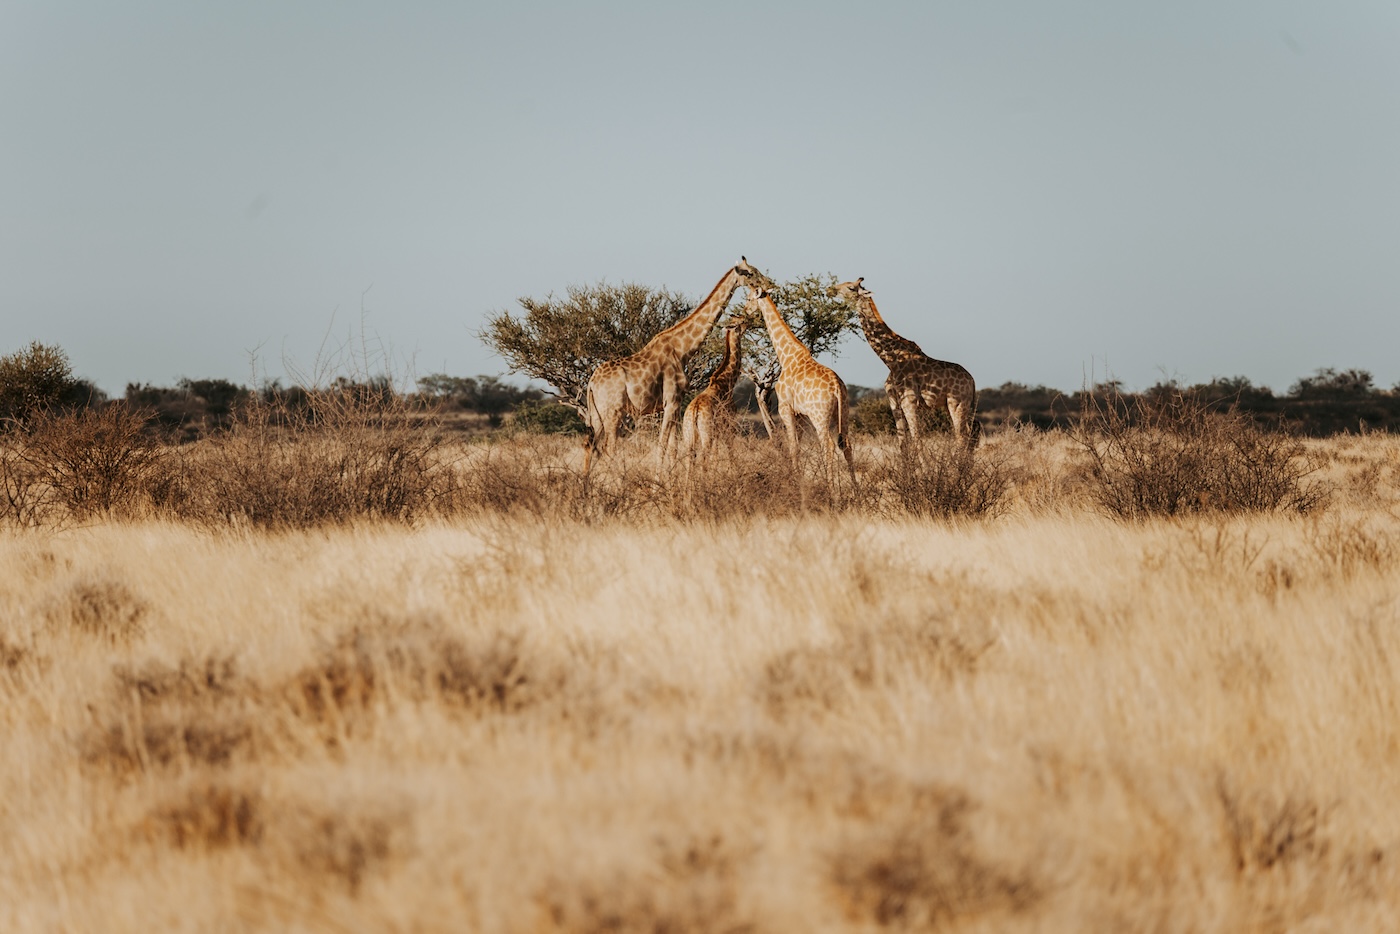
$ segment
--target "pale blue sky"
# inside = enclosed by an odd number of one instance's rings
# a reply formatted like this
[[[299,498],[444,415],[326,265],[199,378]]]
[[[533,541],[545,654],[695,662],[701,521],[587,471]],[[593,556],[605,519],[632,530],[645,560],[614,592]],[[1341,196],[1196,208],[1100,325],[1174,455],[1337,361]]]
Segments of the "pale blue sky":
[[[368,326],[419,372],[496,373],[504,368],[473,336],[487,312],[578,283],[634,280],[703,296],[741,252],[779,279],[816,271],[866,279],[890,324],[935,356],[965,363],[983,386],[1014,380],[1076,389],[1091,367],[1144,387],[1166,373],[1194,381],[1238,373],[1279,389],[1320,366],[1370,368],[1383,386],[1400,380],[1400,10],[1395,0],[826,3],[371,4],[336,2],[0,2],[0,353],[36,340],[63,345],[79,371],[117,395],[129,380],[169,384],[181,376],[249,379],[249,349],[278,377],[284,356],[308,367],[326,332],[358,324],[363,290]],[[848,382],[878,386],[885,371],[863,342],[851,341],[834,365]]]

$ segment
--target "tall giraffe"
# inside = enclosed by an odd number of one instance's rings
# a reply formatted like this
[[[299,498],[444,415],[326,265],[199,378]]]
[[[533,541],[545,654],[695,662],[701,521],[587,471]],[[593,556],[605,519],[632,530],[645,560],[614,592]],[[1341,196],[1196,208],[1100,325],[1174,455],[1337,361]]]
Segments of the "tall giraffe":
[[[727,271],[708,296],[690,315],[658,334],[640,350],[629,356],[601,364],[595,370],[587,385],[585,418],[589,431],[585,446],[585,476],[590,472],[592,457],[609,453],[615,443],[622,418],[627,415],[635,417],[662,412],[659,457],[663,464],[669,452],[682,398],[687,386],[684,362],[698,349],[737,290],[743,285],[758,284],[772,288],[773,282],[742,258],[741,262]]]
[[[833,294],[856,308],[868,344],[889,368],[885,387],[900,439],[918,440],[920,431],[920,413],[925,408],[932,410],[946,405],[951,419],[955,437],[970,449],[975,448],[980,437],[980,424],[975,417],[976,391],[974,378],[964,367],[956,363],[933,359],[924,354],[918,344],[897,334],[884,322],[875,305],[871,291],[862,286],[863,276],[853,282],[843,282],[832,289]]]
[[[805,416],[811,423],[818,437],[828,472],[833,470],[837,449],[843,453],[853,486],[856,480],[849,434],[849,406],[847,388],[839,376],[831,369],[817,362],[780,315],[768,288],[753,288],[744,307],[744,316],[752,318],[760,311],[782,370],[774,388],[778,398],[779,415],[785,426],[789,449],[795,469],[798,463],[798,416]]]
[[[741,341],[750,321],[741,315],[732,317],[725,326],[725,348],[723,358],[711,377],[709,385],[691,401],[684,414],[681,437],[681,449],[687,458],[698,457],[700,461],[706,460],[713,443],[718,420],[727,416],[732,403],[735,385],[740,374],[742,355]]]

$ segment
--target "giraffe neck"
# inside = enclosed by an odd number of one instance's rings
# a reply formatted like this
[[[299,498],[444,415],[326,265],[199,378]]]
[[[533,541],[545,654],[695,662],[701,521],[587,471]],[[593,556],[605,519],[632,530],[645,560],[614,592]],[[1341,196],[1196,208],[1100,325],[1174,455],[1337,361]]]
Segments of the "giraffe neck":
[[[903,359],[911,353],[923,354],[918,345],[896,334],[883,320],[871,297],[865,296],[858,303],[857,310],[867,342],[879,357],[888,365],[892,360]]]
[[[732,329],[726,332],[726,342],[724,356],[720,365],[711,378],[710,385],[721,398],[727,398],[732,394],[740,369],[740,357],[739,344],[742,334],[738,329]]]
[[[770,296],[764,295],[760,300],[764,319],[775,353],[784,372],[792,372],[800,364],[814,359],[809,351],[798,339],[779,313],[775,303]]]
[[[735,269],[731,268],[712,290],[708,297],[689,315],[661,333],[657,338],[662,338],[679,353],[682,359],[687,358],[697,350],[713,328],[723,310],[727,306],[740,285],[741,279]]]

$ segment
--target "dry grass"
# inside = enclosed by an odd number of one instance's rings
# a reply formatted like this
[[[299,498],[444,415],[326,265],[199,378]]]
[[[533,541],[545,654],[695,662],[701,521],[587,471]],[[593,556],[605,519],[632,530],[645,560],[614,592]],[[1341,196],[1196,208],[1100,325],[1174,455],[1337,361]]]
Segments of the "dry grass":
[[[0,532],[0,930],[362,931],[1393,930],[1400,921],[1400,442],[1376,436],[1307,443],[1331,503],[1319,513],[1214,513],[1126,522],[1099,512],[1092,472],[1066,438],[1036,435],[989,437],[977,457],[1004,482],[994,510],[909,509],[890,471],[919,471],[905,495],[950,496],[937,450],[908,465],[890,444],[857,444],[862,487],[828,484],[813,460],[800,485],[763,444],[739,442],[696,480],[664,483],[642,438],[580,487],[575,444],[545,438],[437,451],[452,470],[454,506],[445,516],[360,518],[282,530],[176,519],[169,514]]]

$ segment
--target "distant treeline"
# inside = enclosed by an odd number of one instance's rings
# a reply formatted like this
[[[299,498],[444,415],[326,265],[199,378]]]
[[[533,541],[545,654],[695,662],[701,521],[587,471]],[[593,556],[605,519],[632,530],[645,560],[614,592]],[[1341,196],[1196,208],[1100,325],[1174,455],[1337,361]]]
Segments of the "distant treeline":
[[[192,440],[230,427],[241,407],[262,403],[287,412],[311,411],[319,395],[351,399],[360,404],[392,401],[399,411],[474,416],[447,421],[465,430],[509,424],[519,429],[542,432],[582,432],[583,424],[573,407],[557,403],[541,390],[516,386],[490,374],[471,377],[432,374],[418,379],[411,391],[402,391],[385,375],[356,380],[342,377],[317,390],[270,381],[255,389],[223,379],[181,379],[173,386],[128,383],[122,402],[149,414],[150,426],[180,440]],[[1129,411],[1142,404],[1184,397],[1222,411],[1231,410],[1247,415],[1261,426],[1312,436],[1369,431],[1400,432],[1400,385],[1381,390],[1367,370],[1327,368],[1296,381],[1284,395],[1242,377],[1220,378],[1187,387],[1175,381],[1161,382],[1139,393],[1126,392],[1118,381],[1107,381],[1074,393],[1010,382],[978,392],[978,416],[988,429],[1030,426],[1043,429],[1072,427],[1088,404],[1108,401]],[[111,401],[88,381],[75,376],[62,349],[34,343],[24,350],[0,357],[0,422],[21,423],[27,412],[55,408],[101,408]],[[873,433],[892,432],[894,425],[883,390],[851,385],[853,423],[858,430]],[[735,392],[738,411],[758,414],[753,384],[745,379]],[[703,377],[693,390],[704,389]]]
[[[1125,405],[1183,394],[1222,410],[1235,410],[1248,415],[1262,426],[1318,437],[1365,431],[1400,432],[1400,390],[1377,388],[1369,371],[1353,369],[1339,371],[1328,368],[1298,380],[1281,395],[1244,377],[1225,378],[1188,386],[1168,380],[1133,394],[1116,381],[1101,382],[1088,389],[1069,393],[1047,387],[1008,382],[978,392],[978,416],[987,428],[998,429],[1024,425],[1042,429],[1070,427],[1077,421],[1088,397],[1112,397]],[[416,391],[405,396],[421,410],[481,415],[489,427],[500,427],[508,417],[541,432],[583,430],[571,407],[558,404],[540,390],[515,386],[495,376],[458,377],[436,374],[418,379]],[[226,427],[239,403],[255,399],[294,407],[309,396],[309,390],[271,382],[255,390],[224,380],[184,380],[171,387],[130,384],[124,396],[128,403],[153,410],[160,424],[193,435]],[[857,429],[873,433],[894,430],[883,390],[854,385],[850,387]],[[376,378],[360,383],[342,379],[331,385],[333,391],[352,392],[365,399],[395,395],[388,378]],[[740,412],[758,413],[751,383],[743,382],[736,392],[735,403]]]
[[[1118,381],[1108,381],[1071,394],[1045,387],[1010,382],[978,392],[978,414],[988,428],[1024,424],[1041,428],[1070,427],[1078,418],[1090,396],[1100,400],[1111,398],[1126,406],[1141,401],[1150,403],[1182,395],[1222,410],[1233,410],[1246,414],[1262,426],[1317,437],[1366,431],[1400,432],[1400,385],[1387,390],[1376,387],[1371,373],[1364,370],[1324,368],[1296,381],[1285,394],[1277,394],[1267,387],[1256,386],[1246,377],[1221,378],[1189,386],[1172,380],[1159,383],[1139,393],[1128,393]]]
[[[172,388],[141,384],[128,384],[124,395],[125,403],[152,411],[155,423],[193,437],[228,427],[240,406],[259,402],[294,411],[312,407],[316,392],[352,397],[361,404],[392,400],[407,404],[410,410],[473,413],[484,416],[488,427],[499,427],[508,413],[540,406],[546,395],[540,390],[512,385],[495,376],[458,377],[435,373],[417,380],[414,392],[400,392],[388,376],[376,376],[357,381],[341,376],[322,389],[286,386],[273,379],[255,390],[223,379],[181,380]]]

